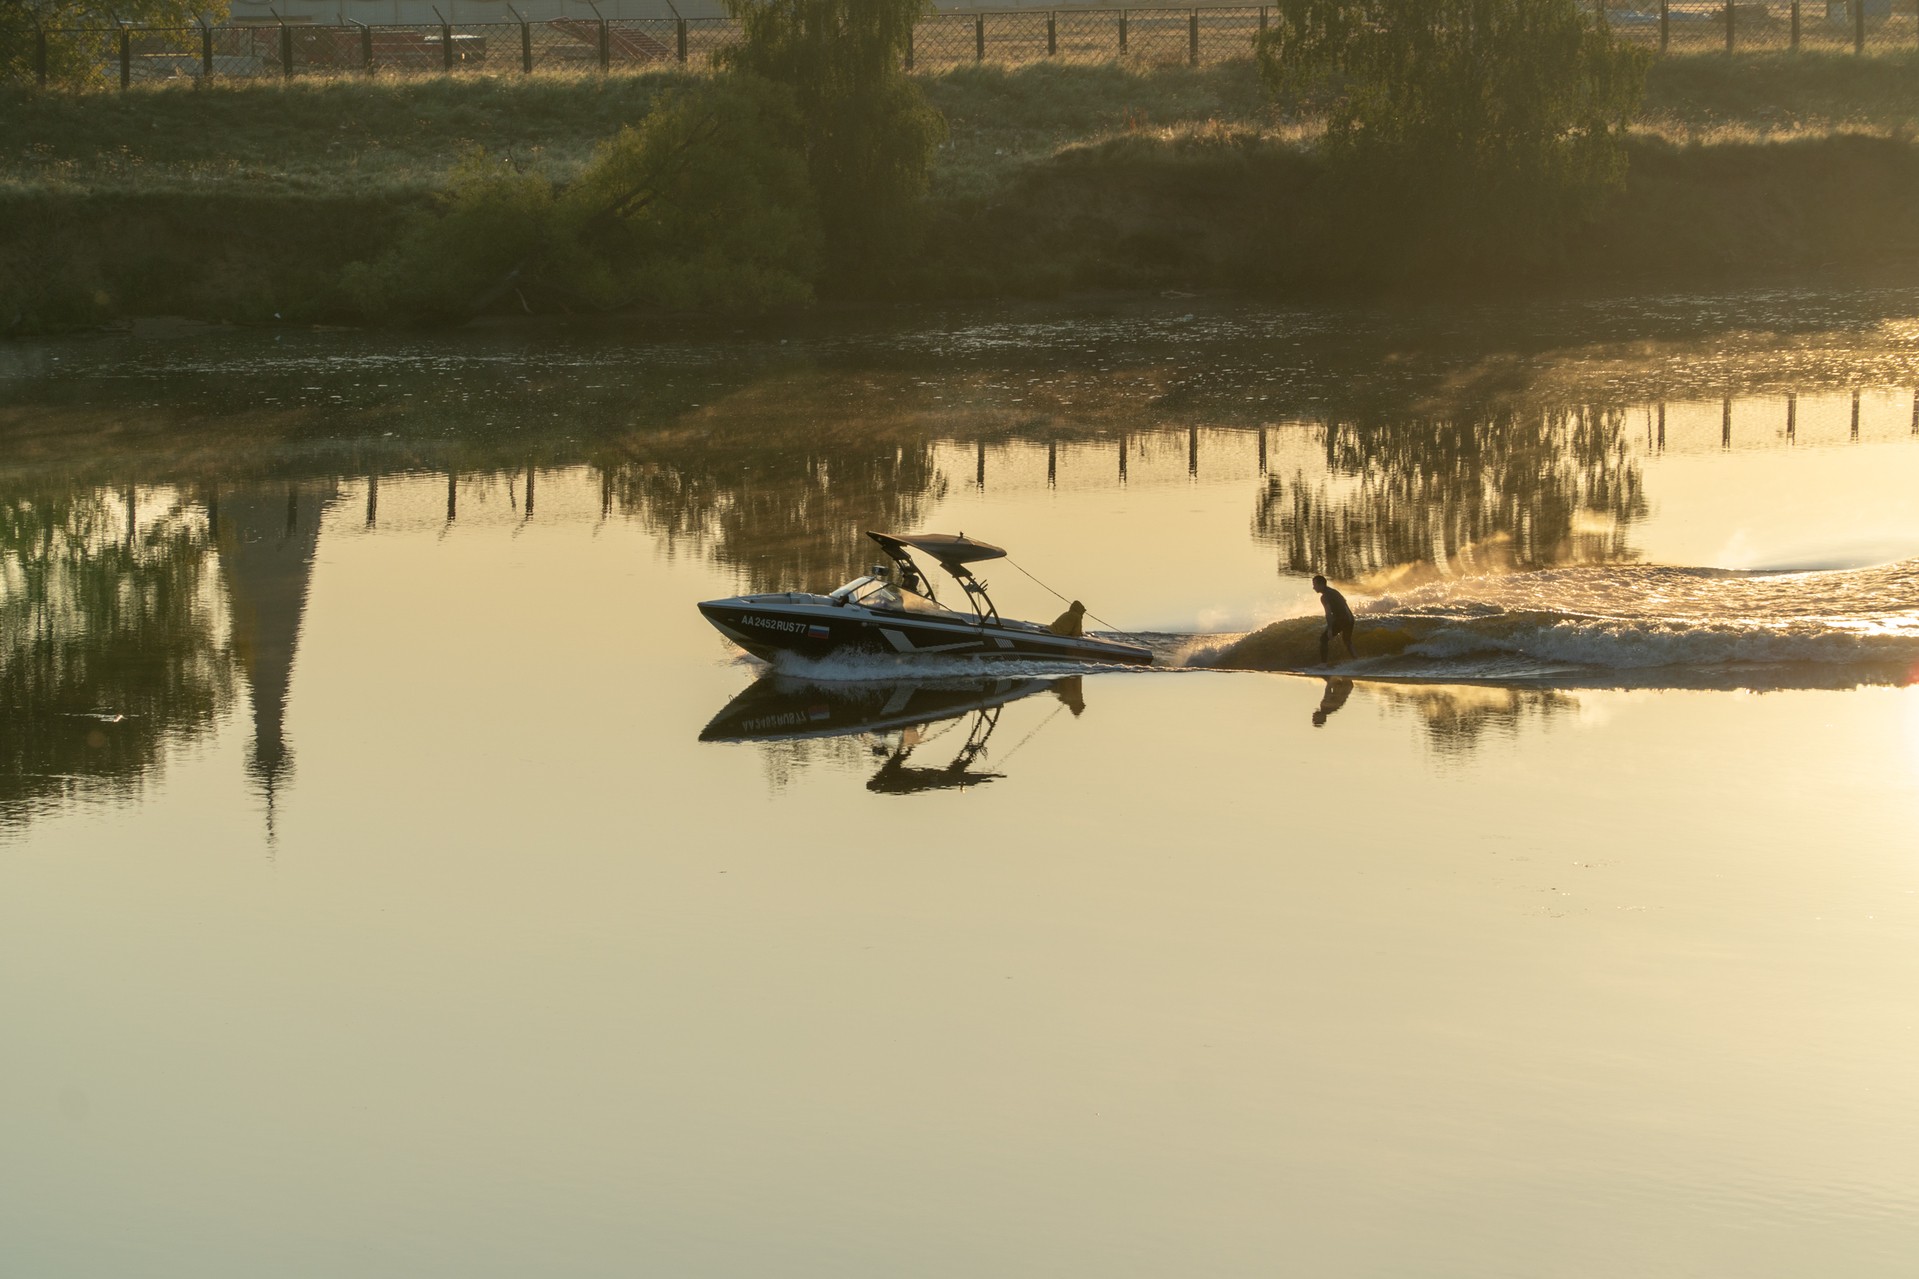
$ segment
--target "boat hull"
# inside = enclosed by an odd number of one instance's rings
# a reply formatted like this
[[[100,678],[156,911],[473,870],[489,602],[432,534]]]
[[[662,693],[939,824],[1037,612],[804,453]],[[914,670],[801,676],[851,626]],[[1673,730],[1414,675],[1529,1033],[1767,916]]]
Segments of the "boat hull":
[[[822,596],[778,595],[741,597],[701,602],[698,609],[721,633],[754,655],[770,661],[785,655],[816,659],[852,654],[897,657],[952,657],[1150,665],[1152,653],[1146,648],[1088,636],[1060,636],[1032,624],[982,622],[952,614],[936,615],[875,610],[856,605],[844,605]]]

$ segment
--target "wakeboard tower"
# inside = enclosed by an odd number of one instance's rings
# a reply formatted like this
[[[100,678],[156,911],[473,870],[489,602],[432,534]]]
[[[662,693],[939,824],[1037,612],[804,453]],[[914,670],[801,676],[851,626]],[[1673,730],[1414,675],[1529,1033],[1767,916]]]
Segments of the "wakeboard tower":
[[[789,592],[747,595],[701,602],[698,609],[722,634],[752,654],[770,661],[787,654],[816,659],[851,654],[1041,660],[1145,665],[1154,659],[1149,648],[1093,635],[1062,635],[1039,623],[1001,618],[984,584],[971,573],[972,564],[1007,556],[1005,549],[959,535],[867,532],[890,560],[828,594]],[[914,559],[913,550],[928,556],[955,582],[971,609],[964,613],[941,604],[932,583]]]

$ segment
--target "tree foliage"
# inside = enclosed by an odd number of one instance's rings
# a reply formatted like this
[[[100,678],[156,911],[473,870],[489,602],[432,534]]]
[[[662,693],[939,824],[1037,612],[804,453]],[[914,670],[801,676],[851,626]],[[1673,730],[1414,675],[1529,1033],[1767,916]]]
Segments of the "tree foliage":
[[[804,147],[826,239],[828,262],[843,284],[855,286],[882,281],[913,247],[934,153],[945,136],[945,122],[903,70],[913,26],[926,0],[727,0],[728,11],[742,23],[742,39],[719,55],[719,65],[785,85],[794,95],[804,127]]]
[[[0,831],[45,798],[70,793],[74,776],[99,777],[130,785],[161,761],[168,743],[206,731],[231,699],[233,670],[225,640],[210,607],[209,577],[213,564],[204,524],[180,500],[157,514],[150,508],[135,522],[120,498],[103,490],[34,490],[11,486],[0,493],[0,603]]]
[[[396,313],[429,320],[458,320],[508,301],[530,309],[611,310],[633,306],[749,314],[809,300],[819,261],[819,231],[790,95],[775,85],[744,76],[730,77],[665,98],[642,120],[602,144],[584,171],[569,184],[478,150],[463,159],[435,216],[422,219],[389,255],[350,271],[346,287],[360,310],[375,316]]]
[[[1444,246],[1459,253],[1462,266],[1537,256],[1597,207],[1625,178],[1624,130],[1641,97],[1647,55],[1620,44],[1572,0],[1280,0],[1274,25],[1258,46],[1261,74],[1281,99],[1314,101],[1328,111],[1327,147],[1354,230],[1415,251]]]
[[[778,86],[752,77],[738,77],[668,100],[637,126],[630,126],[600,148],[595,160],[562,197],[562,222],[574,260],[570,274],[604,307],[637,301],[674,309],[711,308],[751,312],[810,300],[821,257],[819,221],[798,143],[800,127],[790,95]]]
[[[36,35],[43,30],[47,37],[47,72],[50,83],[77,85],[104,77],[118,50],[117,26],[123,23],[132,28],[193,29],[204,20],[216,23],[225,19],[229,7],[224,0],[115,0],[110,6],[95,0],[0,0],[0,79],[27,79],[36,75]]]

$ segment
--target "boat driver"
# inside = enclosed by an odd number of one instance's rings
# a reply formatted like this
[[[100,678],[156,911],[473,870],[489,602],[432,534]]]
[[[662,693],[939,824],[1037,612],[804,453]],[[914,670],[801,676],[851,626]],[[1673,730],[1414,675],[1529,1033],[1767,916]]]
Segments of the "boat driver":
[[[886,565],[874,565],[869,574],[880,584],[859,602],[868,607],[898,610],[904,609],[900,587],[892,582],[892,569]]]

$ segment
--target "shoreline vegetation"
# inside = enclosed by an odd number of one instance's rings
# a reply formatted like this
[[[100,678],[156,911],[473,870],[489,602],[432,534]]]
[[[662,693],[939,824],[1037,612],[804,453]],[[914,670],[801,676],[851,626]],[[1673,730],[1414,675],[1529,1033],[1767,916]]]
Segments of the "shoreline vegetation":
[[[1909,214],[1919,203],[1919,55],[1800,54],[1675,55],[1654,62],[1628,140],[1625,187],[1549,257],[1460,271],[1438,250],[1381,272],[1383,254],[1326,217],[1318,124],[1280,115],[1251,60],[1202,68],[987,64],[913,78],[948,125],[933,162],[924,237],[902,273],[883,284],[822,281],[823,302],[931,302],[1063,296],[1081,292],[1242,290],[1280,297],[1530,289],[1714,287],[1834,274],[1888,283],[1919,279],[1919,244]],[[153,315],[242,324],[377,323],[344,287],[352,266],[375,261],[418,225],[477,147],[499,162],[563,182],[585,170],[599,143],[645,116],[663,94],[707,77],[661,72],[617,76],[322,79],[79,92],[0,88],[0,228],[0,334],[21,335],[88,329]],[[499,310],[527,309],[509,290]]]

